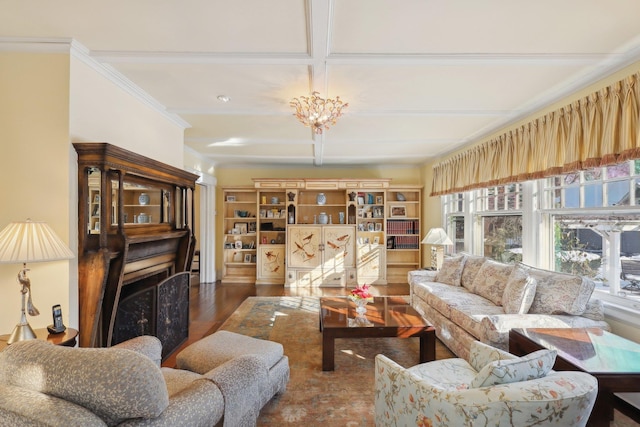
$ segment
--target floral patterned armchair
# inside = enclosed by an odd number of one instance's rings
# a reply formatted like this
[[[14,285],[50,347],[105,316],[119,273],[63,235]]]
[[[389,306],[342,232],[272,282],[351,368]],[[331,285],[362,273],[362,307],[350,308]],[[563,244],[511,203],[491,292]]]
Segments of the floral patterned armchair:
[[[555,360],[555,351],[543,350],[519,357],[479,342],[472,344],[469,362],[458,358],[446,359],[422,364],[406,369],[383,355],[377,355],[375,362],[375,412],[376,426],[527,426],[585,426],[593,407],[597,393],[597,380],[591,375],[581,372],[556,372],[551,370]]]

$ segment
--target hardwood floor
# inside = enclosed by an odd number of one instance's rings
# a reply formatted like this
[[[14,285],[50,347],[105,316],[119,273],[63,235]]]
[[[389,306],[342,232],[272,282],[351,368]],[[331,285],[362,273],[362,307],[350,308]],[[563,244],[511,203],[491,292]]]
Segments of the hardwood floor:
[[[198,276],[194,275],[191,283],[190,306],[190,320],[189,337],[187,341],[163,362],[162,366],[175,367],[175,356],[182,349],[188,345],[216,331],[247,297],[254,296],[322,296],[347,295],[349,290],[345,288],[332,288],[298,289],[286,288],[282,285],[227,284],[215,283],[200,283]],[[409,285],[405,284],[391,284],[383,286],[371,286],[372,294],[377,295],[409,295]]]

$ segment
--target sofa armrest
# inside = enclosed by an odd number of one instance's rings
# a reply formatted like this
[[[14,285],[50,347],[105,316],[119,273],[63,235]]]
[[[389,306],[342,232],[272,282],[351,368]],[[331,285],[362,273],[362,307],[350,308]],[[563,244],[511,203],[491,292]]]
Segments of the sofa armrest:
[[[156,418],[140,418],[130,419],[118,424],[118,427],[132,427],[136,426],[153,427],[196,426],[211,426],[216,425],[223,418],[224,400],[217,386],[210,381],[202,377],[193,382],[183,389],[171,396],[168,407]]]
[[[84,407],[67,400],[25,388],[3,384],[0,384],[0,425],[9,426],[42,427],[46,426],[51,427],[55,426],[66,427],[106,427],[107,425],[100,417]]]
[[[255,424],[261,408],[261,390],[268,387],[268,367],[260,358],[254,355],[243,355],[234,358],[204,374],[204,377],[214,382],[220,389],[225,400],[224,413],[224,426],[230,426]]]
[[[148,357],[159,367],[161,366],[162,343],[157,337],[147,335],[133,338],[113,346],[113,348],[121,348],[135,351]]]
[[[515,359],[517,357],[503,350],[490,346],[479,341],[474,341],[470,347],[469,364],[477,371],[481,370],[490,363],[497,360],[504,360]]]

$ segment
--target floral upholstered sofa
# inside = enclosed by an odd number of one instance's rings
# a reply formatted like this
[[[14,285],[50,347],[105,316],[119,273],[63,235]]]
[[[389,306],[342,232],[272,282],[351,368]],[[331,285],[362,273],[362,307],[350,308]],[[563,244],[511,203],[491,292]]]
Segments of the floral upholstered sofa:
[[[469,362],[462,359],[451,358],[420,364],[406,369],[383,355],[377,355],[375,361],[375,419],[377,427],[414,425],[419,426],[457,427],[468,426],[523,427],[560,426],[585,426],[594,405],[598,389],[597,379],[588,373],[574,371],[556,372],[551,370],[556,358],[556,351],[540,350],[521,358],[475,341],[471,346]]]
[[[508,335],[511,328],[558,328],[597,327],[610,331],[610,327],[604,320],[604,310],[602,302],[591,298],[595,285],[593,281],[584,277],[534,268],[521,263],[513,264],[504,264],[485,257],[468,255],[445,258],[440,271],[416,270],[408,273],[412,306],[434,325],[437,335],[445,345],[459,357],[468,359],[471,344],[477,340],[503,350],[508,350]]]

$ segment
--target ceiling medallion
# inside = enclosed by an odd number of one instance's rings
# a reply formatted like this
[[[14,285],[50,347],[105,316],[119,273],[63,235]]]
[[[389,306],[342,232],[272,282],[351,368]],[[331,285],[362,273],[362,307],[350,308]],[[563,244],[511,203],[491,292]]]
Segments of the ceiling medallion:
[[[320,93],[314,91],[309,97],[305,96],[301,96],[290,101],[290,105],[295,109],[295,115],[301,123],[308,127],[311,127],[316,134],[322,134],[324,129],[329,129],[331,125],[335,125],[337,120],[342,114],[342,109],[348,107],[348,103],[343,103],[338,95],[334,100],[329,98],[325,100],[317,95]]]

